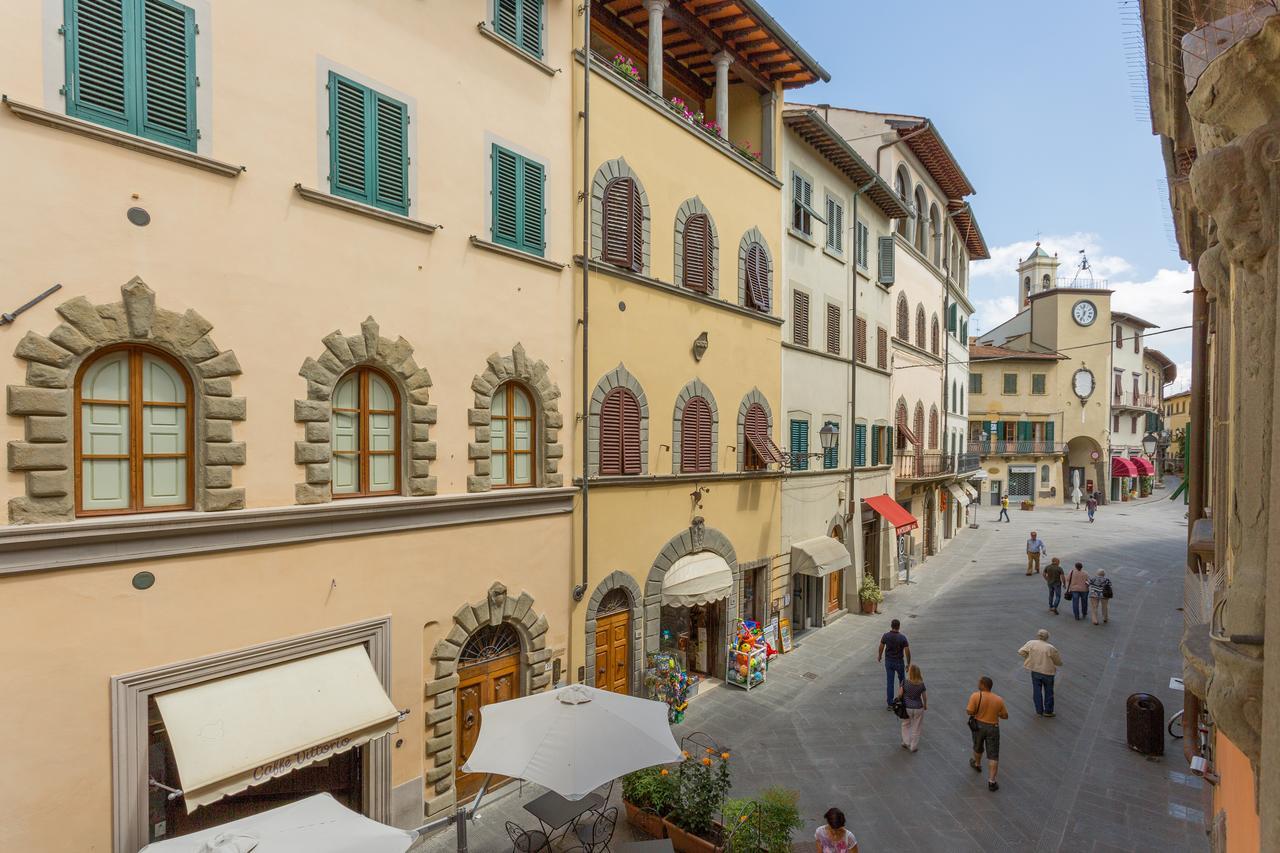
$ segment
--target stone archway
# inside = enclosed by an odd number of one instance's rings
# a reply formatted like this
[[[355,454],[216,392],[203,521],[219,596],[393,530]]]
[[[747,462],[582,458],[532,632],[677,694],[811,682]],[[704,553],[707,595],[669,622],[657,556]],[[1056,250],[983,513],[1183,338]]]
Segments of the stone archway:
[[[426,757],[428,761],[425,779],[426,815],[430,817],[454,807],[456,799],[454,788],[456,763],[455,705],[459,681],[458,664],[459,655],[468,638],[481,627],[508,624],[517,631],[521,644],[521,696],[546,690],[552,678],[546,665],[551,655],[546,645],[548,622],[545,615],[535,613],[531,596],[526,591],[512,599],[503,583],[495,582],[489,589],[485,600],[461,607],[453,614],[450,632],[437,643],[431,655],[434,666],[434,679],[425,686]]]
[[[726,602],[725,619],[726,630],[730,630],[735,623],[739,612],[738,592],[741,587],[741,572],[732,543],[724,534],[713,528],[706,528],[702,516],[693,518],[690,527],[670,539],[661,549],[650,568],[644,592],[644,652],[657,651],[659,647],[663,581],[667,572],[681,557],[708,550],[722,557],[730,567],[733,575],[733,584]]]
[[[631,657],[631,683],[633,691],[642,683],[644,654],[644,596],[639,585],[633,577],[621,571],[615,571],[601,582],[588,600],[585,628],[586,647],[585,662],[586,684],[595,686],[595,670],[597,617],[601,603],[610,592],[619,589],[625,590],[630,600],[631,631],[629,636]]]
[[[1071,467],[1084,468],[1084,481],[1093,480],[1095,490],[1101,492],[1105,500],[1109,500],[1110,472],[1108,468],[1110,461],[1097,441],[1089,436],[1076,436],[1066,443],[1067,452],[1064,462],[1064,477],[1063,482],[1064,500],[1069,501],[1071,488],[1070,473]],[[1087,483],[1082,481],[1081,485],[1082,491]]]
[[[294,486],[298,504],[322,503],[331,501],[331,395],[338,380],[352,368],[361,365],[378,366],[398,385],[402,400],[401,445],[407,449],[401,473],[406,492],[411,495],[432,495],[436,493],[436,478],[430,475],[430,462],[436,458],[436,444],[429,440],[429,429],[437,420],[436,406],[428,404],[431,379],[427,369],[419,367],[413,357],[414,347],[402,337],[393,340],[380,335],[379,324],[370,316],[361,325],[360,334],[345,336],[337,329],[322,339],[326,350],[317,358],[307,357],[298,373],[307,380],[307,398],[294,403],[295,420],[305,424],[305,440],[295,442],[295,463],[305,466],[305,481]]]
[[[556,404],[561,391],[550,379],[548,365],[542,361],[531,362],[521,344],[516,342],[510,355],[501,356],[496,352],[488,357],[486,371],[474,377],[471,388],[475,395],[475,406],[468,410],[468,424],[474,427],[474,442],[468,446],[468,457],[473,461],[474,471],[467,478],[467,492],[482,492],[491,490],[491,456],[490,433],[492,394],[503,383],[514,380],[524,385],[536,398],[537,412],[536,431],[542,438],[537,449],[537,462],[542,466],[541,475],[535,478],[534,485],[549,487],[563,486],[563,475],[557,472],[564,450],[559,441],[559,432],[563,425],[563,417]]]
[[[208,335],[214,325],[191,308],[180,314],[156,306],[156,294],[137,276],[121,287],[122,301],[96,306],[83,297],[76,297],[55,308],[63,321],[47,337],[29,331],[19,342],[13,355],[26,362],[26,385],[7,387],[7,414],[25,418],[25,440],[9,442],[9,471],[25,473],[26,494],[9,500],[9,518],[12,523],[51,523],[75,519],[74,427],[75,375],[82,363],[104,347],[124,343],[147,343],[176,358],[191,379],[195,408],[194,447],[195,509],[205,511],[244,509],[244,488],[232,486],[232,467],[245,464],[245,443],[233,441],[233,424],[246,418],[246,400],[232,395],[232,378],[242,371],[233,351],[219,349]]]

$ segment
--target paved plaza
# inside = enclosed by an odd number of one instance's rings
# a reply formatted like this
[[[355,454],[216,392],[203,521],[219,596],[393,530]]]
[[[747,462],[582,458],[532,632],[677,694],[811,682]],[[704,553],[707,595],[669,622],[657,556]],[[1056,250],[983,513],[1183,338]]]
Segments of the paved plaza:
[[[1202,782],[1186,770],[1179,741],[1167,740],[1164,759],[1149,759],[1125,748],[1125,699],[1135,691],[1153,692],[1164,704],[1166,718],[1181,707],[1182,694],[1168,687],[1181,670],[1179,650],[1185,526],[1182,504],[1164,500],[1174,483],[1154,500],[1104,506],[1091,526],[1082,511],[1054,508],[1011,512],[1013,523],[994,523],[995,509],[981,507],[979,525],[915,571],[912,583],[888,594],[880,616],[849,615],[824,629],[799,636],[795,649],[772,665],[766,685],[749,693],[725,686],[696,697],[676,737],[704,731],[733,752],[735,797],[775,785],[797,790],[805,824],[795,849],[812,850],[812,832],[829,806],[843,808],[863,851],[1206,851]],[[1024,541],[1030,529],[1038,530],[1052,556],[1106,570],[1116,589],[1109,625],[1073,621],[1068,601],[1057,616],[1048,613],[1045,583],[1025,573]],[[900,618],[927,683],[929,704],[919,753],[910,754],[899,747],[898,720],[884,708],[884,671],[874,658],[878,639],[892,617]],[[988,792],[985,777],[971,771],[964,704],[980,674],[991,675],[1011,714],[1001,725],[1000,791]],[[1036,718],[1017,649],[1044,626],[1065,660],[1057,679],[1056,718]],[[503,822],[536,823],[519,805],[541,791],[526,784],[497,800],[471,829],[471,851],[508,850]],[[413,851],[453,850],[452,830],[420,842]]]

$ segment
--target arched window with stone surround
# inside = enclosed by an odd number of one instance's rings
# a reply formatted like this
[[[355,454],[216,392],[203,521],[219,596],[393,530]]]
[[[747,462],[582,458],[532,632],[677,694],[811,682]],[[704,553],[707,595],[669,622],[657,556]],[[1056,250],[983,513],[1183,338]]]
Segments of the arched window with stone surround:
[[[739,304],[762,313],[770,313],[772,302],[773,270],[772,257],[764,237],[758,228],[752,227],[740,239],[738,254],[738,278]]]
[[[928,445],[929,449],[934,450],[938,449],[939,431],[939,414],[936,405],[932,405],[930,409],[928,429]]]
[[[928,225],[927,214],[928,201],[923,186],[918,184],[915,191],[915,218],[917,225],[914,237],[915,247],[922,255],[926,254],[928,237],[927,232]]]
[[[905,166],[899,166],[895,176],[894,190],[904,204],[909,204],[910,190],[910,179]],[[911,216],[905,216],[896,220],[895,227],[897,233],[910,240]]]
[[[719,290],[719,244],[717,231],[710,213],[700,199],[694,197],[683,202],[677,210],[674,225],[674,235],[673,280],[676,285],[702,294],[713,294]]]
[[[903,341],[910,342],[910,317],[909,304],[905,294],[900,293],[897,302],[896,331],[896,337]]]
[[[136,513],[190,509],[194,505],[192,384],[189,375],[175,360],[158,350],[142,345],[121,345],[99,351],[81,366],[76,383],[76,514],[81,515]]]
[[[895,419],[896,449],[900,451],[906,450],[909,444],[910,438],[908,426],[908,410],[905,401],[900,399],[895,410]]]
[[[715,452],[712,427],[713,417],[712,410],[706,399],[700,396],[690,398],[684,405],[681,415],[681,446],[680,467],[681,473],[708,473],[712,471],[712,462]]]
[[[919,349],[924,350],[926,346],[926,316],[923,304],[918,304],[916,313],[915,336],[915,344]]]
[[[936,355],[940,355],[940,329],[938,317],[935,313],[932,317],[931,331],[930,338],[931,352]]]
[[[604,162],[594,176],[591,195],[591,212],[593,224],[591,246],[592,257],[639,274],[650,275],[650,212],[646,192],[639,177],[623,158]]]
[[[343,375],[335,386],[332,398],[332,439],[331,486],[334,498],[400,494],[400,400],[398,391],[388,377],[376,368],[360,366]]]
[[[913,423],[913,430],[916,440],[916,448],[917,452],[923,450],[924,442],[925,417],[922,403],[917,401],[914,414]]]
[[[941,259],[943,239],[942,222],[939,210],[936,204],[930,206],[931,244],[932,261],[935,267],[941,266]]]
[[[534,438],[537,430],[537,411],[532,397],[526,388],[518,382],[510,381],[504,383],[494,390],[490,403],[490,430],[491,484],[494,489],[527,487],[537,485],[537,449]]]
[[[599,466],[601,475],[636,475],[642,473],[641,434],[641,412],[638,399],[627,387],[616,387],[606,394],[599,413]]]

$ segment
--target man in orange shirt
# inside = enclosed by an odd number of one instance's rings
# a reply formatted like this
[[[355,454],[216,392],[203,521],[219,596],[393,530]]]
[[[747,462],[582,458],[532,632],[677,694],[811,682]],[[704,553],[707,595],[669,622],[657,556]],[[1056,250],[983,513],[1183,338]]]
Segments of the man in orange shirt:
[[[989,768],[988,789],[993,792],[998,790],[997,775],[1000,739],[999,719],[1009,719],[1004,699],[992,692],[993,682],[990,677],[984,676],[979,679],[977,691],[970,696],[968,703],[969,726],[973,734],[973,755],[968,764],[977,772],[981,772],[981,756],[986,752]]]

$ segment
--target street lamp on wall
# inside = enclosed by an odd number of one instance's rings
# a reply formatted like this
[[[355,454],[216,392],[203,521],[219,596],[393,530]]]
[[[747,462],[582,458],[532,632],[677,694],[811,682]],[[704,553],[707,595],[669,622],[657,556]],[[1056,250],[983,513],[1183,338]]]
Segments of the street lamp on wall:
[[[828,421],[818,432],[821,447],[821,451],[810,453],[802,453],[791,451],[783,453],[783,460],[782,464],[785,469],[794,469],[794,461],[823,457],[826,452],[836,447],[839,433],[838,428]]]
[[[1158,444],[1157,436],[1153,432],[1148,432],[1142,440],[1142,446],[1144,451],[1148,457],[1153,457],[1156,451]]]

